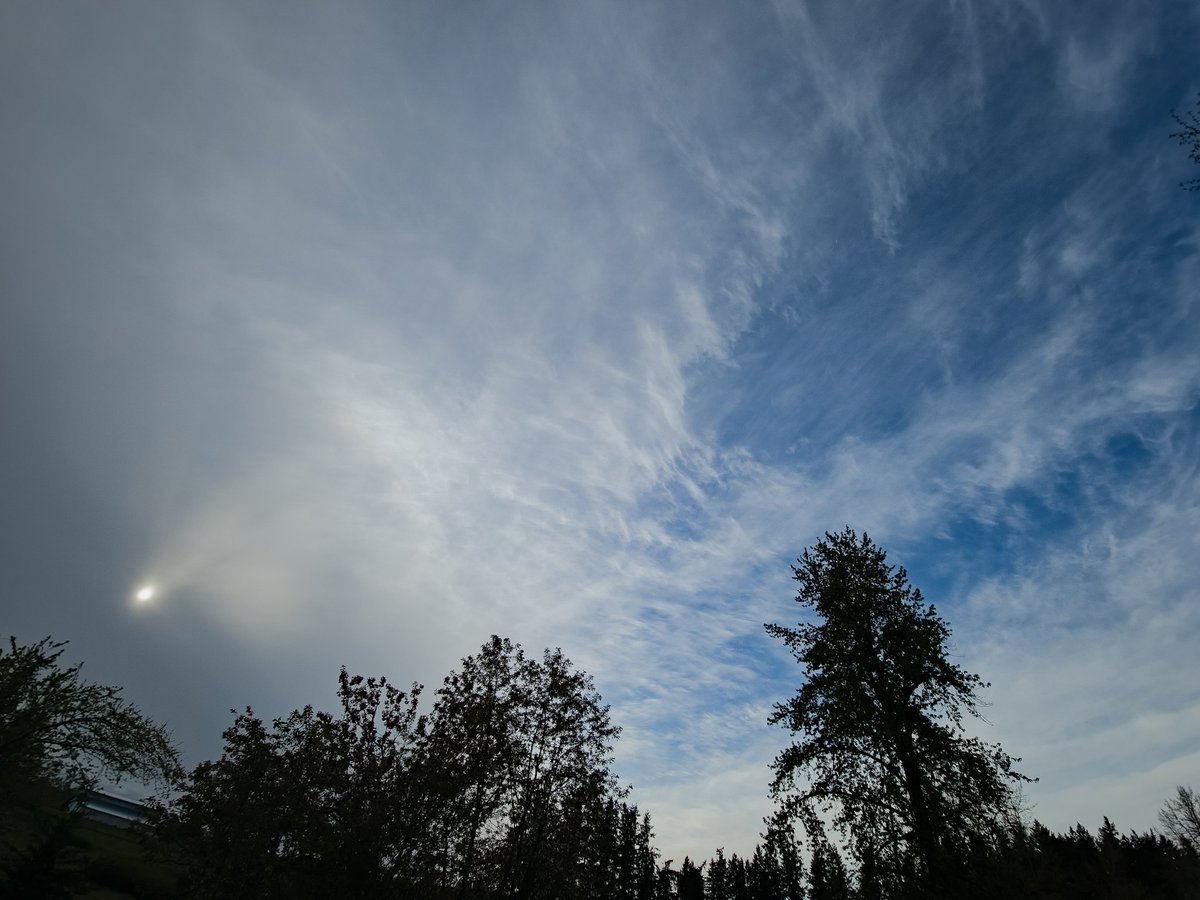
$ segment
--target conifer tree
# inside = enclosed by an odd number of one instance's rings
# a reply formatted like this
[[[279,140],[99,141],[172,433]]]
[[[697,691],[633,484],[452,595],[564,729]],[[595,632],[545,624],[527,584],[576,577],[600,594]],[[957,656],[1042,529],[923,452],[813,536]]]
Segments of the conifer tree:
[[[792,573],[800,586],[796,601],[816,616],[791,627],[769,623],[767,633],[784,641],[803,668],[805,680],[792,698],[776,705],[770,722],[786,726],[798,739],[775,758],[772,792],[777,802],[776,827],[785,828],[797,822],[817,841],[822,841],[827,819],[844,837],[859,868],[869,867],[887,882],[884,896],[952,894],[958,860],[964,858],[974,836],[992,836],[1002,827],[1013,808],[1013,783],[1024,778],[1013,770],[1013,760],[999,748],[965,734],[964,717],[977,715],[982,679],[950,661],[948,625],[909,582],[905,570],[887,563],[885,551],[847,527],[842,533],[829,533],[799,559]]]

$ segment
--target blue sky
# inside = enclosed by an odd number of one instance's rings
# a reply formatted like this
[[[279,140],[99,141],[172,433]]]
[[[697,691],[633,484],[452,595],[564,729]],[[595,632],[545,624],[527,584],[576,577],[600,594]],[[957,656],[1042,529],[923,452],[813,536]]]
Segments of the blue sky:
[[[230,706],[276,715],[308,702],[332,703],[337,666],[433,684],[495,631],[535,649],[555,645],[592,674],[623,730],[616,761],[669,857],[751,850],[767,810],[768,762],[787,740],[765,717],[797,685],[798,669],[760,626],[796,617],[788,563],[826,530],[865,528],[951,621],[957,661],[993,682],[983,735],[1024,759],[1031,813],[1056,829],[1109,817],[1144,831],[1176,784],[1200,781],[1200,578],[1200,199],[1177,186],[1197,173],[1168,133],[1199,91],[1200,10],[1191,3],[780,3],[10,4],[0,14],[0,366],[3,628],[23,638],[70,637],[75,657],[174,728],[192,762],[216,753]],[[131,592],[148,580],[160,588],[153,604],[135,605]]]

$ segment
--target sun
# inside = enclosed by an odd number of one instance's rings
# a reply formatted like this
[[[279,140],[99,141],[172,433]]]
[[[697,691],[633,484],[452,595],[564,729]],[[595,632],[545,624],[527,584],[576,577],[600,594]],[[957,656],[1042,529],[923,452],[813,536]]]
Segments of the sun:
[[[136,600],[143,603],[150,601],[154,597],[156,592],[154,587],[151,585],[144,585],[137,590],[134,595]]]

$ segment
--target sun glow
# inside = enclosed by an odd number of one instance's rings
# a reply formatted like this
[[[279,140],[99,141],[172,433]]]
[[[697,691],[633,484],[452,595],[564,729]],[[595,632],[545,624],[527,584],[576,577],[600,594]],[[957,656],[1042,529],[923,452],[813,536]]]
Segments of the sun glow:
[[[135,599],[140,602],[144,603],[149,601],[154,597],[156,592],[154,587],[151,585],[144,585],[135,592]]]

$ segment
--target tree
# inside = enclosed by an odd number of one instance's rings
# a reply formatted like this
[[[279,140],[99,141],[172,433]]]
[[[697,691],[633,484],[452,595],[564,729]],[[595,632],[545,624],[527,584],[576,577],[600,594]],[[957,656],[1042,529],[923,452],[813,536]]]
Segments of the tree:
[[[1035,897],[1088,900],[1092,898],[1154,898],[1158,900],[1196,900],[1200,895],[1200,858],[1188,844],[1177,843],[1155,833],[1121,835],[1113,823],[1106,818],[1095,836],[1080,823],[1062,834],[1054,834],[1035,820],[1029,829],[1015,822],[980,863],[984,877],[969,895],[975,900],[1019,900]]]
[[[149,784],[167,785],[180,772],[177,753],[166,730],[120,697],[120,688],[91,683],[81,678],[81,666],[64,667],[60,662],[66,643],[46,638],[32,645],[20,645],[10,636],[7,649],[0,643],[0,833],[3,847],[0,892],[3,896],[74,897],[82,875],[74,830],[82,814],[77,804],[68,802],[55,812],[46,800],[64,791],[69,801],[106,780],[116,783],[130,777]]]
[[[813,847],[808,879],[809,889],[809,900],[850,900],[850,889],[844,864],[838,852],[825,841],[816,841]]]
[[[756,846],[746,866],[749,895],[754,900],[783,900],[782,872],[777,855],[770,844],[765,848],[761,844]]]
[[[678,872],[672,868],[673,859],[667,859],[658,870],[655,882],[655,889],[653,895],[654,900],[677,900]]]
[[[950,894],[956,859],[966,858],[971,841],[992,836],[1013,807],[1012,783],[1025,778],[1012,769],[1014,761],[998,747],[965,735],[964,715],[978,716],[977,691],[987,685],[949,660],[949,626],[909,583],[904,569],[887,564],[885,551],[847,527],[842,533],[831,533],[802,555],[792,573],[800,586],[796,601],[816,614],[816,620],[789,627],[768,623],[767,632],[785,643],[804,669],[805,681],[792,698],[776,705],[769,722],[787,727],[798,739],[776,757],[771,792],[777,803],[776,826],[801,824],[815,845],[824,846],[827,819],[844,836],[861,875],[867,870],[886,882],[879,887],[884,896]]]
[[[248,708],[223,732],[224,748],[221,759],[201,763],[181,786],[182,793],[168,808],[152,813],[156,840],[170,860],[185,867],[188,875],[183,896],[212,898],[251,896],[266,898],[285,896],[303,880],[296,875],[293,856],[298,852],[312,853],[312,841],[299,837],[312,835],[305,796],[312,791],[286,764],[279,733],[286,723],[278,719],[271,729]]]
[[[653,859],[653,848],[642,844],[642,839],[649,840],[649,832],[639,835],[639,813],[637,807],[610,797],[597,810],[588,826],[581,859],[566,862],[566,868],[573,865],[577,868],[575,896],[583,900],[644,900],[652,900],[653,884],[649,893],[640,895],[637,873],[638,859],[647,853]]]
[[[47,638],[24,647],[10,637],[7,651],[0,644],[0,799],[36,782],[49,781],[72,792],[83,791],[106,779],[118,782],[128,777],[150,783],[168,783],[179,774],[178,754],[166,729],[150,720],[138,708],[121,697],[121,688],[90,683],[81,677],[81,665],[65,667],[60,662],[66,643]]]
[[[705,896],[704,862],[697,866],[686,855],[677,876],[676,893],[678,900],[704,900]]]
[[[188,868],[188,894],[203,897],[398,897],[421,890],[428,883],[425,818],[428,812],[412,767],[425,727],[417,711],[421,687],[403,692],[382,678],[350,677],[343,668],[339,678],[340,716],[306,707],[268,725],[247,708],[224,733],[225,746],[221,759],[200,764],[182,785],[182,793],[157,816],[158,833],[165,852]]]
[[[527,658],[519,645],[494,635],[477,654],[464,659],[460,670],[445,678],[429,720],[429,736],[423,756],[427,781],[440,791],[439,806],[443,815],[437,827],[447,851],[448,881],[458,885],[460,897],[490,892],[502,897],[566,896],[579,890],[576,860],[584,854],[593,821],[607,799],[621,793],[610,770],[612,743],[620,730],[612,724],[589,675],[574,668],[560,650],[545,651],[541,660]]]
[[[715,857],[709,861],[706,882],[706,889],[709,900],[732,900],[729,888],[729,871],[723,848],[717,848]]]
[[[783,831],[777,830],[766,835],[769,849],[778,858],[781,882],[780,900],[802,900],[804,893],[802,887],[803,865],[793,831],[789,830]]]
[[[1176,796],[1167,800],[1157,816],[1167,835],[1180,842],[1189,842],[1195,849],[1200,850],[1200,798],[1192,788],[1179,785],[1176,790]]]
[[[158,817],[165,848],[188,868],[190,892],[201,897],[540,897],[569,898],[594,896],[593,883],[632,878],[637,862],[613,853],[618,813],[627,832],[636,829],[636,810],[610,803],[621,793],[608,769],[615,729],[587,674],[574,669],[560,651],[547,651],[540,660],[527,658],[519,646],[495,636],[444,681],[429,715],[419,715],[420,685],[402,692],[382,678],[340,675],[338,716],[306,707],[268,725],[247,709],[226,732],[222,758],[198,765],[175,802]],[[642,834],[629,834],[632,853],[641,853]]]
[[[734,852],[729,859],[729,868],[727,882],[727,889],[729,896],[735,900],[746,900],[750,897],[749,890],[747,867],[745,861]]]
[[[635,870],[636,894],[638,900],[653,900],[656,886],[656,869],[657,852],[653,846],[654,835],[651,824],[650,813],[643,814],[638,830]]]
[[[1172,110],[1172,115],[1181,130],[1170,135],[1182,145],[1189,148],[1189,160],[1200,165],[1200,101],[1198,101],[1196,110],[1185,113],[1181,115]],[[1200,191],[1200,178],[1193,178],[1184,182],[1180,185],[1187,190],[1194,191]]]

